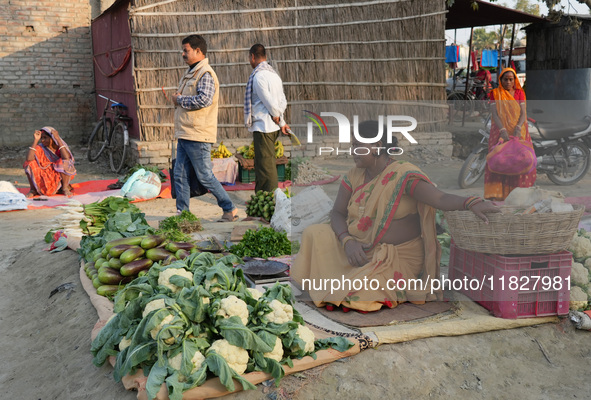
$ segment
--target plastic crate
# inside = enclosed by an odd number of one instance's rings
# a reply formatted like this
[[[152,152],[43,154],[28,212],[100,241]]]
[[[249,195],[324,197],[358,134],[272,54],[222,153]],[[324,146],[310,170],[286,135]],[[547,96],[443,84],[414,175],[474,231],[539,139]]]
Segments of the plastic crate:
[[[285,164],[277,164],[277,168],[278,180],[280,182],[284,182],[285,180]]]
[[[245,169],[239,164],[239,174],[238,174],[240,182],[245,183],[250,183],[255,181],[255,173],[253,168],[249,170]],[[278,164],[277,166],[278,182],[285,182],[285,164]]]
[[[244,169],[239,163],[238,179],[239,177],[240,182],[245,183],[250,183],[255,181],[255,173],[254,169]]]
[[[497,317],[511,319],[541,316],[564,315],[569,312],[570,278],[572,259],[572,254],[567,251],[554,254],[529,256],[505,256],[473,252],[459,248],[452,242],[450,251],[449,280],[457,286],[452,288],[466,295],[489,310]],[[464,278],[472,281],[470,285]]]

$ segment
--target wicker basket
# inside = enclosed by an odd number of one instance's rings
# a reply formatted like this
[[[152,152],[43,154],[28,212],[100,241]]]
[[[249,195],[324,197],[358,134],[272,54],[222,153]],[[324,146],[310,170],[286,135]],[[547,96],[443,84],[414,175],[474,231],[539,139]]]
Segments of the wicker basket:
[[[585,208],[583,205],[573,205],[574,211],[558,213],[524,214],[513,214],[518,208],[505,206],[500,207],[503,213],[488,214],[489,224],[487,225],[471,211],[448,211],[444,213],[452,237],[456,245],[463,249],[476,252],[506,255],[516,255],[553,254],[567,249],[577,229]]]

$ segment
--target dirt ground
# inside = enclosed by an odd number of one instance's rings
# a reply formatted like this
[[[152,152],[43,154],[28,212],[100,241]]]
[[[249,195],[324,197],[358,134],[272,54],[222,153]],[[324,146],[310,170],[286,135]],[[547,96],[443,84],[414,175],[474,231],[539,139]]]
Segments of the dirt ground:
[[[229,395],[227,399],[375,399],[380,398],[433,399],[544,399],[591,398],[591,384],[588,378],[591,353],[591,333],[576,330],[565,317],[561,323],[453,337],[437,337],[390,345],[382,345],[350,358],[285,378],[279,390],[262,384],[254,391]],[[0,213],[1,244],[0,252],[0,354],[4,367],[0,369],[1,399],[78,399],[117,400],[136,398],[136,393],[127,391],[112,379],[112,367],[96,368],[91,364],[90,333],[98,317],[79,281],[78,255],[71,250],[50,254],[44,251],[46,245],[42,240],[51,218],[61,211],[53,209]],[[470,189],[460,190],[456,182],[461,160],[439,157],[429,154],[418,154],[410,159],[421,167],[441,189],[458,194],[482,194],[482,181]],[[216,223],[221,213],[211,194],[191,201],[191,210],[202,219],[206,232],[228,235],[234,225],[243,223]],[[20,186],[27,180],[21,168],[25,150],[4,149],[0,154],[0,180],[8,180]],[[75,181],[113,178],[106,165],[99,166],[85,162],[83,148],[73,145],[79,174]],[[137,204],[149,220],[155,222],[175,213],[174,200],[158,199]],[[574,186],[557,187],[542,176],[537,182],[542,188],[562,191],[567,196],[590,195],[591,179],[590,175]],[[252,192],[229,192],[232,200],[238,205],[240,217],[245,217],[244,202]],[[343,174],[348,168],[348,162],[334,160],[321,163],[333,173]],[[57,286],[70,282],[76,286],[74,290],[49,295]],[[323,187],[330,197],[336,195],[338,182]]]

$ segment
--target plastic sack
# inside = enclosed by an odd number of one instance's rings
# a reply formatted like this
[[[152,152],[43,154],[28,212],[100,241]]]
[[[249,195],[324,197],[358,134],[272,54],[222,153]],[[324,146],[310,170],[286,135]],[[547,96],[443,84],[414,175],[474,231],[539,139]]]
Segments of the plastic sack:
[[[333,207],[333,202],[320,186],[308,186],[292,198],[291,227],[291,232],[294,237],[299,237],[305,228],[314,224],[324,223],[330,219],[330,213]]]
[[[291,234],[291,218],[292,212],[291,201],[281,189],[277,188],[274,192],[275,204],[275,209],[273,215],[271,219],[270,224],[273,229],[278,232],[286,232],[289,237]]]
[[[25,196],[16,189],[10,182],[6,181],[0,181],[0,211],[6,211],[27,209],[28,205],[28,202]]]
[[[534,150],[524,141],[512,135],[506,143],[501,138],[498,144],[494,146],[487,156],[487,162],[489,170],[494,173],[509,176],[526,174],[532,171],[537,166],[537,159]]]
[[[152,199],[159,195],[161,188],[161,181],[157,174],[142,168],[135,172],[125,183],[121,190],[121,196],[133,199]]]

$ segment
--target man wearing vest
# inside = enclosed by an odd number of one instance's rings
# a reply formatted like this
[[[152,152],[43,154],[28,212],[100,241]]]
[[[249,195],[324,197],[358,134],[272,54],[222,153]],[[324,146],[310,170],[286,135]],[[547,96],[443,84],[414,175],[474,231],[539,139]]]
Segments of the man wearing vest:
[[[182,57],[189,67],[180,81],[178,91],[171,97],[175,106],[174,121],[175,137],[178,141],[177,152],[174,174],[177,214],[189,208],[190,195],[189,174],[191,167],[195,171],[198,181],[216,197],[218,204],[224,211],[220,222],[238,220],[237,210],[225,190],[212,172],[211,145],[217,141],[217,129],[219,86],[218,80],[206,57],[207,49],[206,41],[199,35],[191,35],[182,40]]]
[[[278,179],[274,148],[274,144],[278,137],[280,129],[283,134],[288,135],[289,126],[285,122],[283,118],[287,103],[283,90],[281,78],[267,62],[265,47],[260,44],[254,44],[249,51],[249,62],[253,69],[246,86],[244,110],[245,124],[249,131],[253,133],[254,152],[255,190],[274,191],[278,186]]]

